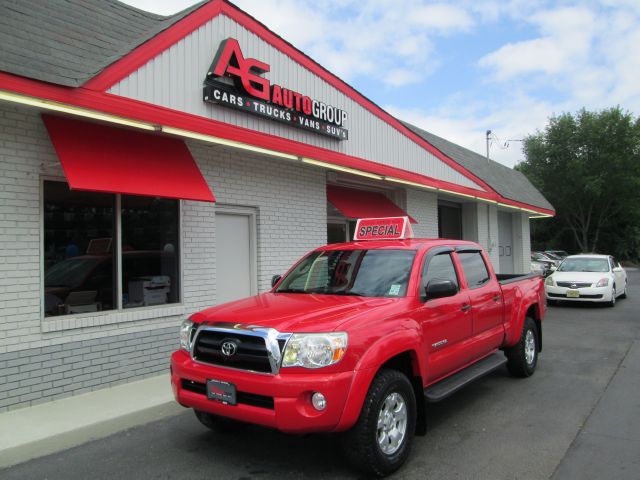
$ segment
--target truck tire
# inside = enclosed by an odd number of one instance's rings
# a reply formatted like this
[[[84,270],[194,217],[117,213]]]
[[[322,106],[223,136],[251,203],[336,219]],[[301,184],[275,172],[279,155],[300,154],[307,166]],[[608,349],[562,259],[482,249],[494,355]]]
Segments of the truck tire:
[[[507,358],[507,367],[511,375],[518,377],[528,377],[532,375],[536,369],[538,356],[538,347],[539,343],[537,327],[533,319],[529,317],[526,317],[521,337],[517,344],[512,347],[505,349],[505,354]]]
[[[353,428],[342,435],[343,450],[349,461],[358,469],[368,474],[383,477],[395,471],[403,465],[410,453],[416,426],[416,402],[414,390],[408,378],[398,371],[385,369],[378,372],[371,384],[358,420]]]
[[[244,423],[198,410],[194,410],[195,416],[203,425],[212,430],[219,433],[229,433],[237,430],[246,425]]]

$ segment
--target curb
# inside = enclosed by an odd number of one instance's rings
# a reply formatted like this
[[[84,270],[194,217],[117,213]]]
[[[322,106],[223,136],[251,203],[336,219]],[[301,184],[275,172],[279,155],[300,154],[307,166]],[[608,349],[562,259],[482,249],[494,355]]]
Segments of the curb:
[[[0,470],[32,459],[52,454],[134,427],[182,413],[185,409],[175,402],[169,386],[168,375],[162,376],[105,389],[36,406],[0,414]],[[50,412],[53,425],[42,425],[42,417],[47,418]],[[143,392],[148,401],[136,403],[136,398]],[[96,414],[101,408],[101,401],[105,403],[103,415]],[[14,435],[19,427],[21,439]]]

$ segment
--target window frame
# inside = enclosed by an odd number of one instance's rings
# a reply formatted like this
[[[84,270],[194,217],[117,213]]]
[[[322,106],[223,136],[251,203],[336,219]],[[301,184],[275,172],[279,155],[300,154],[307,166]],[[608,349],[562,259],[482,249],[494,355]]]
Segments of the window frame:
[[[447,249],[427,254],[424,259],[420,273],[419,282],[419,295],[422,299],[425,295],[425,289],[427,285],[423,283],[424,275],[429,263],[436,257],[442,255],[447,255],[451,262],[456,279],[457,287],[457,291],[460,292],[461,290],[461,286],[460,275],[457,269],[456,264],[452,255],[454,249]]]
[[[179,301],[174,303],[127,308],[123,308],[122,301],[122,227],[121,217],[122,193],[106,193],[115,197],[114,208],[115,249],[116,279],[115,285],[116,289],[116,301],[113,309],[95,312],[81,313],[51,316],[45,316],[45,289],[44,285],[45,271],[45,243],[44,186],[45,182],[57,182],[69,184],[65,176],[53,175],[41,175],[39,189],[40,236],[39,249],[40,277],[39,281],[40,295],[40,321],[50,323],[63,321],[68,327],[58,329],[54,328],[52,331],[79,328],[86,325],[73,325],[74,319],[89,319],[113,315],[122,316],[132,312],[132,317],[140,317],[139,313],[143,314],[140,319],[144,319],[167,316],[174,316],[176,310],[180,311],[184,310],[184,284],[183,267],[184,261],[183,238],[183,200],[174,198],[178,203],[178,246],[179,250],[177,272],[179,283],[178,289]],[[164,316],[163,310],[173,312]],[[148,316],[143,312],[149,312]],[[123,318],[122,322],[128,321]]]

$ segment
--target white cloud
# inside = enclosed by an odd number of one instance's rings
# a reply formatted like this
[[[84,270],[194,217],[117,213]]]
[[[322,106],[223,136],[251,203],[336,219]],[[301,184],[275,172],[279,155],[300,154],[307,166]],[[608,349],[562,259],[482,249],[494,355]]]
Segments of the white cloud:
[[[408,19],[412,23],[430,29],[438,30],[442,32],[465,30],[469,29],[474,23],[470,15],[461,7],[441,3],[439,4],[430,4],[419,7],[412,11]]]
[[[439,96],[430,96],[420,105],[419,95],[411,99],[411,108],[393,105],[386,108],[393,114],[484,155],[486,130],[491,129],[502,139],[519,139],[544,127],[549,116],[582,108],[597,109],[618,105],[640,114],[640,56],[636,53],[640,40],[640,0],[463,0],[366,0],[234,0],[239,6],[328,69],[357,87],[363,78],[381,78],[380,88],[371,98],[378,103],[387,105],[385,85],[396,87],[419,84],[416,91],[431,91],[431,82],[438,87]],[[470,60],[472,65],[456,65],[458,74],[472,76],[459,91],[446,88],[447,79],[438,77],[439,68],[452,60],[442,47],[443,43],[471,37],[477,41],[484,36],[495,46]],[[188,0],[125,0],[130,3],[165,14],[184,9],[195,2]],[[513,142],[504,150],[494,143],[490,155],[495,159],[511,166],[523,158],[520,142]]]
[[[200,0],[120,0],[125,3],[129,4],[139,9],[153,12],[162,15],[170,15],[193,5]]]
[[[444,4],[429,4],[425,1],[403,0],[370,0],[365,2],[334,0],[323,0],[314,3],[289,0],[264,0],[260,2],[249,0],[237,0],[237,4],[263,23],[344,80],[352,82],[360,76],[382,73],[381,79],[384,84],[397,87],[422,81],[435,71],[439,63],[433,44],[433,39],[450,33],[471,28],[474,21],[463,8]]]
[[[420,73],[406,69],[399,68],[390,70],[383,78],[384,82],[392,86],[397,87],[403,86],[419,82],[421,79]]]
[[[384,106],[386,110],[393,115],[432,133],[471,150],[483,156],[486,156],[486,130],[492,130],[490,158],[510,167],[523,160],[522,139],[544,125],[547,119],[553,112],[553,106],[546,102],[537,100],[520,93],[513,93],[500,104],[500,109],[490,110],[485,107],[494,99],[472,100],[463,95],[456,95],[446,100],[443,106],[428,112],[418,109],[406,109],[391,105]]]
[[[480,66],[490,69],[495,79],[503,81],[521,75],[533,73],[556,74],[569,70],[583,62],[589,54],[592,38],[595,32],[596,23],[591,12],[584,8],[565,8],[551,11],[544,11],[532,16],[530,20],[540,31],[544,35],[534,39],[506,44],[495,51],[483,57],[479,61]]]

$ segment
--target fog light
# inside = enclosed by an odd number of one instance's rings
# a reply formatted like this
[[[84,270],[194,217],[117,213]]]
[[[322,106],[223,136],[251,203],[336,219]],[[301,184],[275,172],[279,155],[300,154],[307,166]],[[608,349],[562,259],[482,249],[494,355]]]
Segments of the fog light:
[[[312,403],[314,408],[319,411],[323,411],[326,407],[327,402],[325,397],[322,393],[316,392],[312,395]]]

